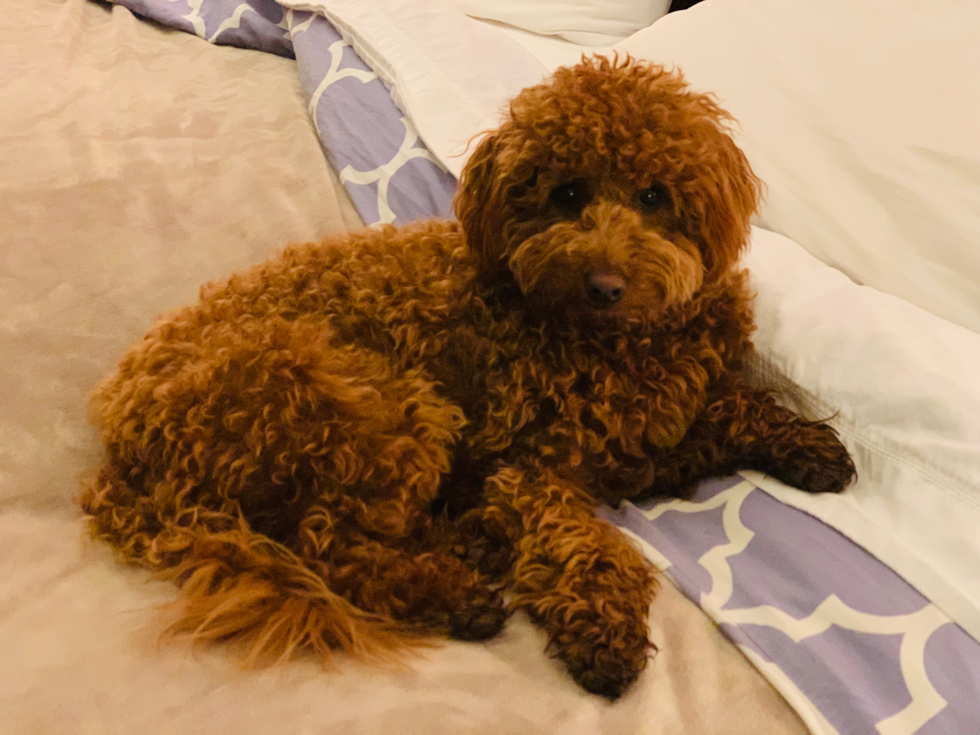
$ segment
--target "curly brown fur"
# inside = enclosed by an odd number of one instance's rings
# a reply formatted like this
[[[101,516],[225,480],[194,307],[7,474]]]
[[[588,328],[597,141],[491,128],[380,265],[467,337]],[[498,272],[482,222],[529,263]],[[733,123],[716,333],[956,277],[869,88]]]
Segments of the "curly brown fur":
[[[158,569],[183,587],[176,629],[201,641],[239,639],[258,663],[298,651],[339,649],[383,656],[425,632],[476,640],[494,635],[505,621],[501,586],[549,635],[549,647],[585,688],[615,698],[639,675],[649,656],[646,616],[657,586],[651,566],[625,537],[593,516],[594,505],[652,493],[681,494],[703,476],[753,466],[812,491],[840,491],[855,474],[850,459],[829,427],[801,419],[743,383],[737,374],[753,325],[746,275],[738,266],[758,197],[759,184],[724,128],[729,119],[710,97],[691,92],[678,74],[647,64],[594,58],[520,94],[502,127],[481,141],[464,172],[456,204],[460,222],[428,221],[400,229],[388,227],[291,248],[266,263],[203,290],[200,301],[161,320],[96,391],[92,406],[108,452],[105,465],[80,498],[94,531],[126,557]]]

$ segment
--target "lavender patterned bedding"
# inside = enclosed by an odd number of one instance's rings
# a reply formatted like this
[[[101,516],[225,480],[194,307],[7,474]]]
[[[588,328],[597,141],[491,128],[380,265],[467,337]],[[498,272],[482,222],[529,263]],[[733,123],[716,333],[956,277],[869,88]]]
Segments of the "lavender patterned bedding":
[[[808,514],[780,502],[754,484],[749,474],[704,482],[691,501],[658,502],[604,511],[606,518],[634,536],[684,593],[701,607],[791,703],[814,733],[976,735],[980,730],[980,645],[899,576],[853,542]],[[326,154],[366,223],[405,222],[422,217],[448,216],[456,182],[429,153],[380,80],[322,16],[284,9],[270,0],[114,0],[139,15],[215,43],[259,50],[295,59],[312,118]]]

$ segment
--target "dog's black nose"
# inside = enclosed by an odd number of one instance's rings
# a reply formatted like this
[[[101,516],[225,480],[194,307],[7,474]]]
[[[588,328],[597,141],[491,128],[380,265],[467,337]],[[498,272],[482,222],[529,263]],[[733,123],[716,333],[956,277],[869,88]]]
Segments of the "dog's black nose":
[[[626,290],[626,280],[619,275],[604,273],[594,273],[586,278],[586,293],[589,300],[596,307],[606,307],[621,300]]]

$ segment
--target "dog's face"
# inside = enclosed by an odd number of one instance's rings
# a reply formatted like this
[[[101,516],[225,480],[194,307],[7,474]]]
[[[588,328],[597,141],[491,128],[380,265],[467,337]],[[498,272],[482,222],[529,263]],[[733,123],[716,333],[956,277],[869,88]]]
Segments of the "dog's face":
[[[654,320],[670,307],[694,298],[705,283],[719,278],[735,266],[748,237],[750,217],[757,207],[759,182],[723,127],[728,118],[710,97],[690,92],[678,73],[670,73],[657,66],[595,57],[572,68],[558,70],[550,82],[524,90],[511,104],[509,116],[501,128],[481,141],[464,170],[455,206],[468,244],[488,272],[509,271],[527,299],[539,309],[564,315]]]

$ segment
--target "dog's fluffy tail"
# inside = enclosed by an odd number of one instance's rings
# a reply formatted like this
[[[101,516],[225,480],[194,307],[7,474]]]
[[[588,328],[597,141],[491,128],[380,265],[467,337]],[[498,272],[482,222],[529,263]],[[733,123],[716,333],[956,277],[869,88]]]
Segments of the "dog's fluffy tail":
[[[249,666],[273,664],[290,658],[296,651],[309,650],[324,660],[336,649],[371,659],[390,659],[409,642],[405,633],[389,622],[363,612],[329,590],[324,581],[287,548],[244,527],[236,530],[196,537],[177,566],[163,570],[162,575],[177,581],[181,588],[181,596],[174,606],[175,620],[166,631],[167,635],[189,639],[195,643],[240,640],[246,651],[244,661]]]
[[[95,480],[85,486],[79,501],[89,517],[92,534],[112,544],[124,559],[149,565],[163,578],[174,580],[182,590],[178,600],[165,608],[170,623],[163,637],[187,640],[195,644],[234,641],[240,644],[246,666],[264,666],[281,662],[304,650],[326,661],[335,650],[379,661],[397,661],[410,645],[424,645],[424,638],[392,622],[360,610],[328,588],[324,580],[287,547],[249,529],[245,521],[222,513],[206,513],[207,517],[160,522],[153,511],[150,499],[133,491],[110,461]]]

